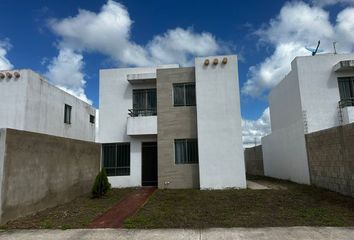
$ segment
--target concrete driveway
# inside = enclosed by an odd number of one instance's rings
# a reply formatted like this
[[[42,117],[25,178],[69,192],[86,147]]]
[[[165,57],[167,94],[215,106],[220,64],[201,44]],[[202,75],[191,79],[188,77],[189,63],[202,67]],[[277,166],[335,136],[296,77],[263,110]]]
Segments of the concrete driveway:
[[[88,240],[92,239],[113,240],[131,239],[148,240],[173,239],[207,240],[216,239],[221,240],[225,239],[248,240],[320,240],[354,240],[354,228],[313,227],[290,227],[288,228],[240,228],[218,229],[193,230],[185,229],[166,229],[144,230],[109,229],[86,229],[64,230],[22,230],[0,231],[0,240],[41,240],[45,239],[56,240]]]

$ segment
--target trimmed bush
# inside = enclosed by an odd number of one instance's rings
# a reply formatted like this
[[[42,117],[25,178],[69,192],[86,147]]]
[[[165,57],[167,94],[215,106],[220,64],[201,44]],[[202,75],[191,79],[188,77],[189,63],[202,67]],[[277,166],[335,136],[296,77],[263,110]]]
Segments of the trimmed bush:
[[[92,197],[95,198],[99,198],[106,194],[111,187],[111,184],[109,183],[107,175],[105,169],[103,168],[98,174],[96,177],[92,190]]]

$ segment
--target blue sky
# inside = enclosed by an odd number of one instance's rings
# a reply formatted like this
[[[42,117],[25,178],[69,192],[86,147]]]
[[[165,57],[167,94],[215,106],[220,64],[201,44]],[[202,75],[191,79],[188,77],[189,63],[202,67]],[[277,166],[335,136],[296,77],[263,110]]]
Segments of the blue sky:
[[[339,52],[353,52],[354,30],[354,0],[272,1],[261,0],[235,1],[195,1],[177,0],[165,1],[161,0],[149,1],[128,0],[124,1],[65,0],[59,1],[49,0],[0,0],[0,68],[30,68],[44,75],[55,84],[83,99],[88,99],[98,108],[98,69],[125,66],[139,66],[174,62],[190,66],[194,55],[225,54],[234,53],[239,55],[239,72],[242,116],[244,120],[244,135],[248,140],[266,134],[269,130],[269,112],[267,108],[267,94],[290,69],[290,62],[296,55],[309,55],[304,46],[314,46],[320,39],[323,43],[322,47],[329,53],[333,41],[338,41]]]

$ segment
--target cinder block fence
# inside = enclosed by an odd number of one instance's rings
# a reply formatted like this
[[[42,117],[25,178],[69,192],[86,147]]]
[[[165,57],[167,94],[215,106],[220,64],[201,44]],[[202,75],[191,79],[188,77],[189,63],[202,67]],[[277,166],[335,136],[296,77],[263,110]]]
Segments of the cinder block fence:
[[[311,180],[311,184],[347,195],[354,197],[354,123],[342,126],[333,128],[309,134],[306,135],[307,150],[310,174]]]
[[[246,148],[244,151],[245,160],[246,172],[247,174],[263,176],[264,174],[263,158],[262,153],[262,147],[263,146],[259,145],[251,148]]]
[[[79,196],[90,192],[94,180],[100,168],[100,144],[29,132],[10,129],[0,129],[0,223],[6,223],[7,221],[67,202]]]
[[[307,155],[311,184],[320,187],[341,193],[342,195],[354,196],[354,123],[316,132],[305,135],[306,143]],[[257,146],[255,147],[245,149],[245,160],[247,173],[257,175],[262,175],[261,166],[263,167],[262,146]]]

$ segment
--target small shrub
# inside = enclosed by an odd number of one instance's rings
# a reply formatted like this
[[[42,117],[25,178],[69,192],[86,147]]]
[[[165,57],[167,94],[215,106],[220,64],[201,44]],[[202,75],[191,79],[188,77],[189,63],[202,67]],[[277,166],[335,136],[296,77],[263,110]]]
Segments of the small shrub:
[[[111,187],[110,183],[109,183],[107,175],[105,169],[103,168],[98,174],[96,177],[91,193],[93,198],[99,198],[106,194]]]

